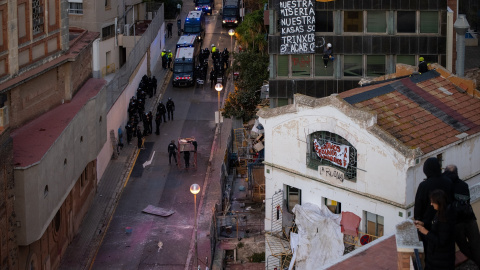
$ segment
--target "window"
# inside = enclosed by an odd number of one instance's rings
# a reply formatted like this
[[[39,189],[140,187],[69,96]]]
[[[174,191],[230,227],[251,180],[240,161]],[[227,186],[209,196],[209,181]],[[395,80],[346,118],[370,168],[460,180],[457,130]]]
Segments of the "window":
[[[344,11],[344,32],[363,32],[363,12],[361,11]]]
[[[334,66],[332,61],[328,61],[327,66],[327,68],[325,68],[324,60],[323,59],[323,55],[315,55],[315,76],[333,76],[333,70],[334,72],[333,66]]]
[[[288,99],[284,98],[278,98],[277,101],[277,107],[285,106],[288,105]]]
[[[397,32],[400,33],[415,33],[416,31],[416,16],[415,11],[398,11],[397,14]]]
[[[315,13],[315,31],[318,32],[333,32],[333,11],[318,11],[318,9]]]
[[[293,55],[291,56],[292,60],[292,76],[310,76],[311,73],[310,68],[310,55],[308,54],[304,54],[300,55]]]
[[[115,31],[114,27],[116,27],[113,25],[112,25],[102,28],[102,39],[104,40],[114,36],[115,35]]]
[[[44,17],[43,8],[42,4],[40,0],[32,0],[32,17],[33,35],[38,34],[44,32]]]
[[[441,153],[437,155],[437,159],[439,163],[441,168],[444,169],[443,166],[443,154]]]
[[[105,0],[105,9],[109,9],[110,8],[110,4],[111,0]]]
[[[348,180],[352,180],[356,178],[357,156],[357,152],[356,148],[351,145],[347,140],[337,134],[326,131],[319,131],[314,133],[310,134],[309,143],[309,147],[307,155],[307,166],[312,169],[317,170],[319,165],[329,166],[339,171],[344,173],[344,177]],[[321,147],[327,144],[336,144],[339,148],[346,147],[348,148],[348,158],[345,160],[349,163],[344,165],[343,167],[334,162],[326,158],[321,159],[315,150],[315,141]],[[344,153],[346,149],[338,151]]]
[[[348,77],[353,76],[362,76],[363,74],[363,65],[362,56],[360,55],[345,55],[344,58],[344,76]]]
[[[378,215],[365,211],[366,222],[365,225],[365,232],[368,234],[380,237],[383,236],[384,232],[384,217],[379,215]]]
[[[408,64],[409,65],[414,66],[416,65],[415,56],[413,55],[397,55],[397,59],[396,63]]]
[[[75,3],[69,2],[69,14],[83,14],[83,3]]]
[[[371,77],[375,77],[384,75],[386,74],[385,69],[386,71],[385,56],[383,55],[369,55],[371,56],[367,56],[367,76]]]
[[[336,214],[340,214],[341,212],[341,203],[333,200],[327,199],[329,198],[324,198],[324,202],[326,207],[333,213]]]
[[[288,76],[289,58],[289,56],[287,55],[278,55],[277,58],[277,76]]]
[[[437,34],[439,26],[437,25],[439,24],[438,19],[438,12],[434,11],[423,11],[421,12],[420,13],[420,33],[433,33]]]
[[[384,11],[369,11],[367,14],[367,32],[374,33],[386,33],[387,26],[386,21],[386,12]]]
[[[426,64],[437,63],[438,63],[438,55],[422,55],[420,56],[424,57],[424,61],[428,63]]]
[[[298,204],[301,205],[301,190],[287,185],[286,188],[286,203],[287,209],[290,213],[291,212],[294,206]]]

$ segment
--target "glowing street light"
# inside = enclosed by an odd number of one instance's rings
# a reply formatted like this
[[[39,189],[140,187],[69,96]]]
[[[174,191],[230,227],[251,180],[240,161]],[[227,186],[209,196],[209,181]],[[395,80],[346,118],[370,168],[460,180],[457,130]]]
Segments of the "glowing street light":
[[[198,259],[197,240],[197,218],[196,199],[196,193],[197,195],[200,191],[200,186],[197,184],[192,184],[190,187],[190,191],[193,195],[194,193],[194,202],[195,216],[194,221],[195,239],[195,251],[194,266],[199,264],[198,263],[197,261]]]

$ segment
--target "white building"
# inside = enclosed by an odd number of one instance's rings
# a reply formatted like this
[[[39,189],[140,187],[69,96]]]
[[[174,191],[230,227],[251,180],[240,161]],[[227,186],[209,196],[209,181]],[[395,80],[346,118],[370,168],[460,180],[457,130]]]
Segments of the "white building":
[[[266,192],[265,231],[275,230],[276,219],[283,219],[283,226],[290,226],[289,213],[295,204],[310,202],[338,213],[346,211],[352,212],[361,218],[359,231],[377,236],[393,233],[396,224],[413,215],[413,208],[416,189],[425,176],[423,172],[423,162],[430,157],[439,157],[443,167],[449,164],[457,164],[460,177],[472,185],[480,180],[480,100],[472,95],[475,91],[470,87],[467,92],[453,84],[450,80],[461,80],[440,68],[421,75],[354,89],[340,94],[322,98],[316,98],[295,94],[294,104],[276,108],[263,109],[258,113],[260,122],[265,130],[265,176]],[[278,191],[283,191],[282,216],[271,212],[277,208],[277,201]],[[461,83],[465,89],[468,83]]]

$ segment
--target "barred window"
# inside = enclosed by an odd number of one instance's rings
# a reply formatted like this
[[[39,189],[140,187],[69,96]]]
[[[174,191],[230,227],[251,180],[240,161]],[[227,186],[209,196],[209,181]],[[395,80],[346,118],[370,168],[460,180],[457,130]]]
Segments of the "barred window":
[[[112,25],[102,28],[102,40],[108,39],[109,38],[115,36],[115,26],[113,25]]]
[[[38,34],[43,32],[44,30],[44,15],[42,3],[40,0],[32,0],[32,13],[33,31],[33,35]]]
[[[351,145],[347,140],[337,134],[326,131],[320,131],[310,134],[309,143],[309,149],[307,152],[307,167],[313,169],[317,170],[319,165],[330,166],[344,173],[346,179],[348,180],[355,181],[356,177],[357,157],[357,152],[356,148]],[[348,146],[349,150],[349,162],[346,168],[340,166],[330,161],[331,160],[322,159],[318,156],[315,150],[314,140],[317,140],[318,144],[322,145],[328,142]]]

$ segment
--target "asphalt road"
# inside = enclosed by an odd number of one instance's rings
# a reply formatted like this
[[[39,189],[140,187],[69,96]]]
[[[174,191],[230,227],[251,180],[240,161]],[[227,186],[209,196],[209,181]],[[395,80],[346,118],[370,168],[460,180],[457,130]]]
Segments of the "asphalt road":
[[[172,88],[171,80],[161,100],[165,103],[168,97],[172,97],[176,107],[174,120],[161,124],[159,136],[152,134],[146,138],[145,149],[141,151],[128,181],[120,198],[114,214],[91,269],[185,269],[194,223],[194,198],[189,189],[191,184],[196,183],[203,187],[215,130],[214,113],[217,109],[217,92],[210,87],[210,82],[204,86],[184,88]],[[168,164],[167,146],[171,140],[176,140],[180,137],[192,137],[196,138],[198,145],[197,168],[184,169]],[[216,11],[213,16],[207,16],[206,33],[203,48],[215,43],[219,49],[230,48],[230,37],[225,29],[221,28],[221,18]],[[173,215],[165,218],[140,212],[149,205],[175,211]],[[183,20],[188,10],[193,10],[193,2],[185,1],[182,14]],[[142,164],[153,156],[151,165],[143,168]],[[132,233],[126,233],[126,227],[132,227]],[[201,199],[197,196],[197,205]]]

